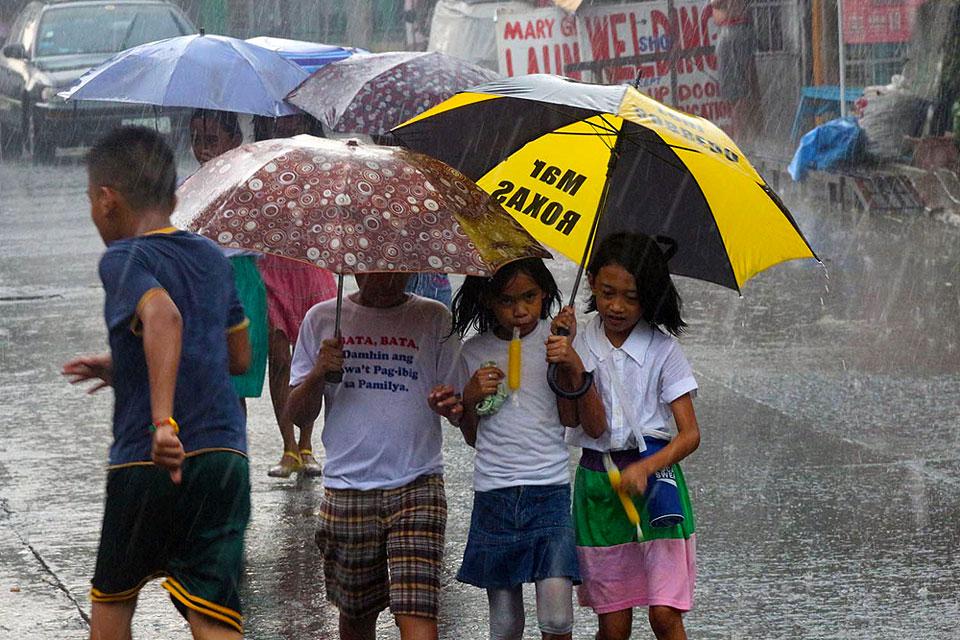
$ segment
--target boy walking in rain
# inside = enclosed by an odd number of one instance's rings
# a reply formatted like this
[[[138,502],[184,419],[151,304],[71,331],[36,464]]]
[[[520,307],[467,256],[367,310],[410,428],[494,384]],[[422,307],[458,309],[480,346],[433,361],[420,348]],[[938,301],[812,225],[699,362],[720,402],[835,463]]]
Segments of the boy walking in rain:
[[[105,511],[92,588],[91,639],[98,640],[130,638],[130,627],[140,588],[153,577],[167,576],[163,585],[198,639],[239,638],[243,631],[238,588],[242,572],[243,540],[251,506],[244,417],[228,374],[245,371],[251,358],[244,313],[233,284],[230,265],[213,242],[171,226],[176,174],[173,153],[157,132],[145,128],[124,127],[102,138],[87,154],[88,188],[92,219],[107,247],[98,266],[105,293],[105,315],[111,353],[75,358],[62,368],[72,383],[97,380],[92,392],[111,385],[114,390],[113,443],[110,450]]]
[[[340,338],[335,335],[336,300],[329,300],[312,307],[302,323],[292,362],[288,411],[294,423],[302,427],[314,421],[323,407],[325,414],[322,438],[327,457],[316,541],[323,555],[327,598],[339,608],[340,640],[374,640],[378,614],[389,606],[403,640],[435,640],[447,509],[442,474],[441,425],[426,401],[431,389],[449,376],[458,340],[450,337],[450,313],[443,304],[404,292],[408,274],[377,273],[356,276],[360,291],[344,298]],[[343,370],[341,383],[326,382],[326,374]]]

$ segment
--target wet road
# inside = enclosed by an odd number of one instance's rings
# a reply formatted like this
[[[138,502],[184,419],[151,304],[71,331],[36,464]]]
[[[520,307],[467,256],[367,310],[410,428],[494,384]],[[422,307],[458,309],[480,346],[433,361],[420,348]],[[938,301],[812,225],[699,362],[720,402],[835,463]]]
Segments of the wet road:
[[[696,405],[703,431],[703,444],[685,466],[697,513],[699,544],[697,607],[685,620],[694,638],[897,638],[955,637],[960,626],[959,518],[960,514],[960,230],[924,217],[875,217],[831,214],[794,203],[799,223],[825,261],[827,272],[813,264],[780,265],[748,283],[743,295],[680,279],[691,331],[683,342],[702,386]],[[57,168],[0,164],[0,638],[80,638],[86,634],[87,593],[99,533],[111,404],[109,393],[88,397],[59,377],[59,364],[75,354],[105,348],[96,262],[102,248],[87,214],[83,169],[70,163]],[[319,482],[268,479],[265,472],[279,454],[279,440],[267,396],[249,405],[254,514],[248,534],[246,601],[249,638],[335,638],[336,615],[324,599],[319,559],[312,542],[312,516],[321,490]],[[441,638],[485,638],[486,606],[482,592],[453,580],[464,544],[470,509],[470,452],[456,437],[448,437],[445,446],[450,513],[442,608]],[[190,637],[157,583],[143,590],[134,629],[136,637]],[[592,638],[595,626],[587,610],[577,609],[575,638]],[[389,616],[380,618],[381,637],[397,637]],[[528,611],[527,638],[538,637],[533,610]],[[633,637],[652,637],[640,615]],[[573,269],[563,266],[563,284],[569,286]]]

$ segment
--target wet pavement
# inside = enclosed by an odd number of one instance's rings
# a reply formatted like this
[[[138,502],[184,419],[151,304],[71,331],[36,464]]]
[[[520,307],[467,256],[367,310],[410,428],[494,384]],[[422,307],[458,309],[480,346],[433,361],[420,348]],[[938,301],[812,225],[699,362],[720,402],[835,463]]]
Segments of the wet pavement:
[[[836,214],[793,203],[798,222],[825,262],[826,271],[813,263],[782,264],[748,282],[741,298],[729,291],[680,278],[690,330],[683,343],[702,385],[696,405],[703,432],[702,446],[685,465],[697,515],[699,544],[697,606],[685,619],[693,638],[903,638],[954,637],[960,627],[960,454],[960,230],[925,217]],[[86,635],[87,592],[100,530],[111,402],[108,392],[88,397],[59,376],[60,363],[76,354],[106,348],[96,264],[102,247],[88,216],[83,168],[71,161],[60,167],[0,164],[0,588],[0,638],[78,638]],[[254,513],[248,533],[246,603],[248,638],[336,638],[336,614],[324,599],[319,558],[312,541],[313,515],[321,490],[320,481],[270,479],[265,474],[281,451],[268,396],[249,404]],[[471,457],[455,431],[449,431],[444,447],[450,508],[440,638],[485,638],[487,617],[484,593],[454,580],[469,521]],[[190,637],[157,582],[143,590],[133,630],[136,637]],[[574,637],[592,638],[596,626],[589,612],[578,608]],[[380,616],[381,637],[398,637],[388,615]],[[526,638],[538,638],[533,609],[528,611]],[[653,637],[638,614],[633,638]],[[568,289],[574,268],[564,263],[561,281]]]

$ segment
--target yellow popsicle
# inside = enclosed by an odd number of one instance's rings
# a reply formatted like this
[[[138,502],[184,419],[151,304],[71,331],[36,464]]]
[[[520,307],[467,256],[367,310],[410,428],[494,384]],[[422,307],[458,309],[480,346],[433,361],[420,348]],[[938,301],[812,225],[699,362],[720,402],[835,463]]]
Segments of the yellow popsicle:
[[[637,529],[638,539],[643,540],[643,534],[640,521],[640,516],[635,505],[628,494],[624,491],[620,491],[621,479],[621,475],[620,471],[613,461],[609,453],[603,453],[603,461],[609,480],[619,499],[630,522],[635,525]]]
[[[508,358],[508,386],[511,392],[517,391],[521,385],[521,374],[522,358],[520,332],[519,327],[514,327],[513,331],[513,335],[509,345]]]

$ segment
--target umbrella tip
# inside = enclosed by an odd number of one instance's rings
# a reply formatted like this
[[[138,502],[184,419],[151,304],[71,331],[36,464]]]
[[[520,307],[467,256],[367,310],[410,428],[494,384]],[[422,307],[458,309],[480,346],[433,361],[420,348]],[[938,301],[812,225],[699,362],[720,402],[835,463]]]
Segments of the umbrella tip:
[[[199,32],[200,37],[205,36],[205,29],[204,27],[200,27]]]
[[[351,138],[345,141],[346,146],[351,147],[358,147],[359,145],[359,140],[355,138]]]

